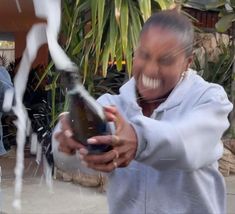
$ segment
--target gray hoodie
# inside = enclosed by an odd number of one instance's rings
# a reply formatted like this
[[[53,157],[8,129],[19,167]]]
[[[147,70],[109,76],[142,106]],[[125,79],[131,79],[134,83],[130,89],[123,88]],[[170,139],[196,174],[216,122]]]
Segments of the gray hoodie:
[[[136,101],[135,82],[133,78],[126,83],[120,90],[120,95],[113,95],[105,94],[97,100],[103,105],[116,105],[123,117],[131,123],[135,129],[138,139],[138,147],[136,157],[127,168],[118,168],[108,175],[109,179],[108,189],[107,193],[110,213],[115,214],[159,214],[163,213],[176,214],[205,214],[209,213],[220,214],[226,213],[225,207],[226,203],[225,185],[223,177],[218,170],[218,159],[221,158],[223,151],[223,146],[220,140],[225,130],[230,126],[227,118],[229,113],[232,109],[232,105],[228,100],[226,93],[221,86],[214,84],[205,81],[193,71],[189,70],[183,81],[179,83],[171,93],[165,102],[160,105],[153,113],[150,118],[143,115],[140,107]]]

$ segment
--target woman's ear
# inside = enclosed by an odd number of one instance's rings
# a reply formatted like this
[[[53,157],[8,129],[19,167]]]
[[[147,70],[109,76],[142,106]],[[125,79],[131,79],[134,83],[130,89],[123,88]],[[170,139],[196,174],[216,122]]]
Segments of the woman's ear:
[[[192,55],[186,58],[186,65],[185,70],[187,71],[191,65],[193,61],[193,55]]]

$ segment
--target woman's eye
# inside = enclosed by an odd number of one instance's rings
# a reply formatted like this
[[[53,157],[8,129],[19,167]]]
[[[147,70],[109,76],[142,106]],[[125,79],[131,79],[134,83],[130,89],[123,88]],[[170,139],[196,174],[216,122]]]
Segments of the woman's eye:
[[[165,65],[171,65],[174,61],[175,60],[171,57],[162,57],[164,58],[160,58],[158,62],[160,63],[158,64]]]
[[[149,57],[147,53],[141,51],[140,50],[139,55],[142,59],[148,59]]]

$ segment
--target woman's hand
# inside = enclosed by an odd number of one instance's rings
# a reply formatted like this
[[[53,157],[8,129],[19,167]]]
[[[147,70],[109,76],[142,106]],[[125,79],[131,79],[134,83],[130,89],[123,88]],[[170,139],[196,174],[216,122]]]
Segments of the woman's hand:
[[[55,134],[55,138],[59,143],[59,148],[58,146],[59,151],[63,152],[70,155],[74,155],[78,149],[85,148],[82,144],[76,141],[72,138],[72,134],[73,136],[71,129],[69,125],[68,117],[68,113],[64,113],[60,116],[60,120],[59,121],[61,126],[61,130]]]
[[[115,122],[116,130],[115,135],[96,136],[88,139],[88,143],[93,144],[107,144],[112,145],[113,149],[105,153],[96,155],[87,153],[89,152],[85,149],[80,149],[80,158],[84,165],[95,170],[106,172],[110,172],[118,167],[124,167],[128,166],[130,162],[134,159],[136,153],[137,147],[137,139],[136,134],[132,126],[121,116],[116,107],[110,106],[104,108],[107,120]]]

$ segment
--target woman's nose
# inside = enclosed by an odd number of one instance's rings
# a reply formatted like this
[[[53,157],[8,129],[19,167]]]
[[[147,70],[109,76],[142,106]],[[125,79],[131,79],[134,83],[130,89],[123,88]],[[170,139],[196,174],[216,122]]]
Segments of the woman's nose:
[[[158,65],[155,61],[152,60],[150,61],[147,63],[146,63],[145,67],[144,72],[146,75],[153,76],[157,75],[159,70],[159,66]]]

